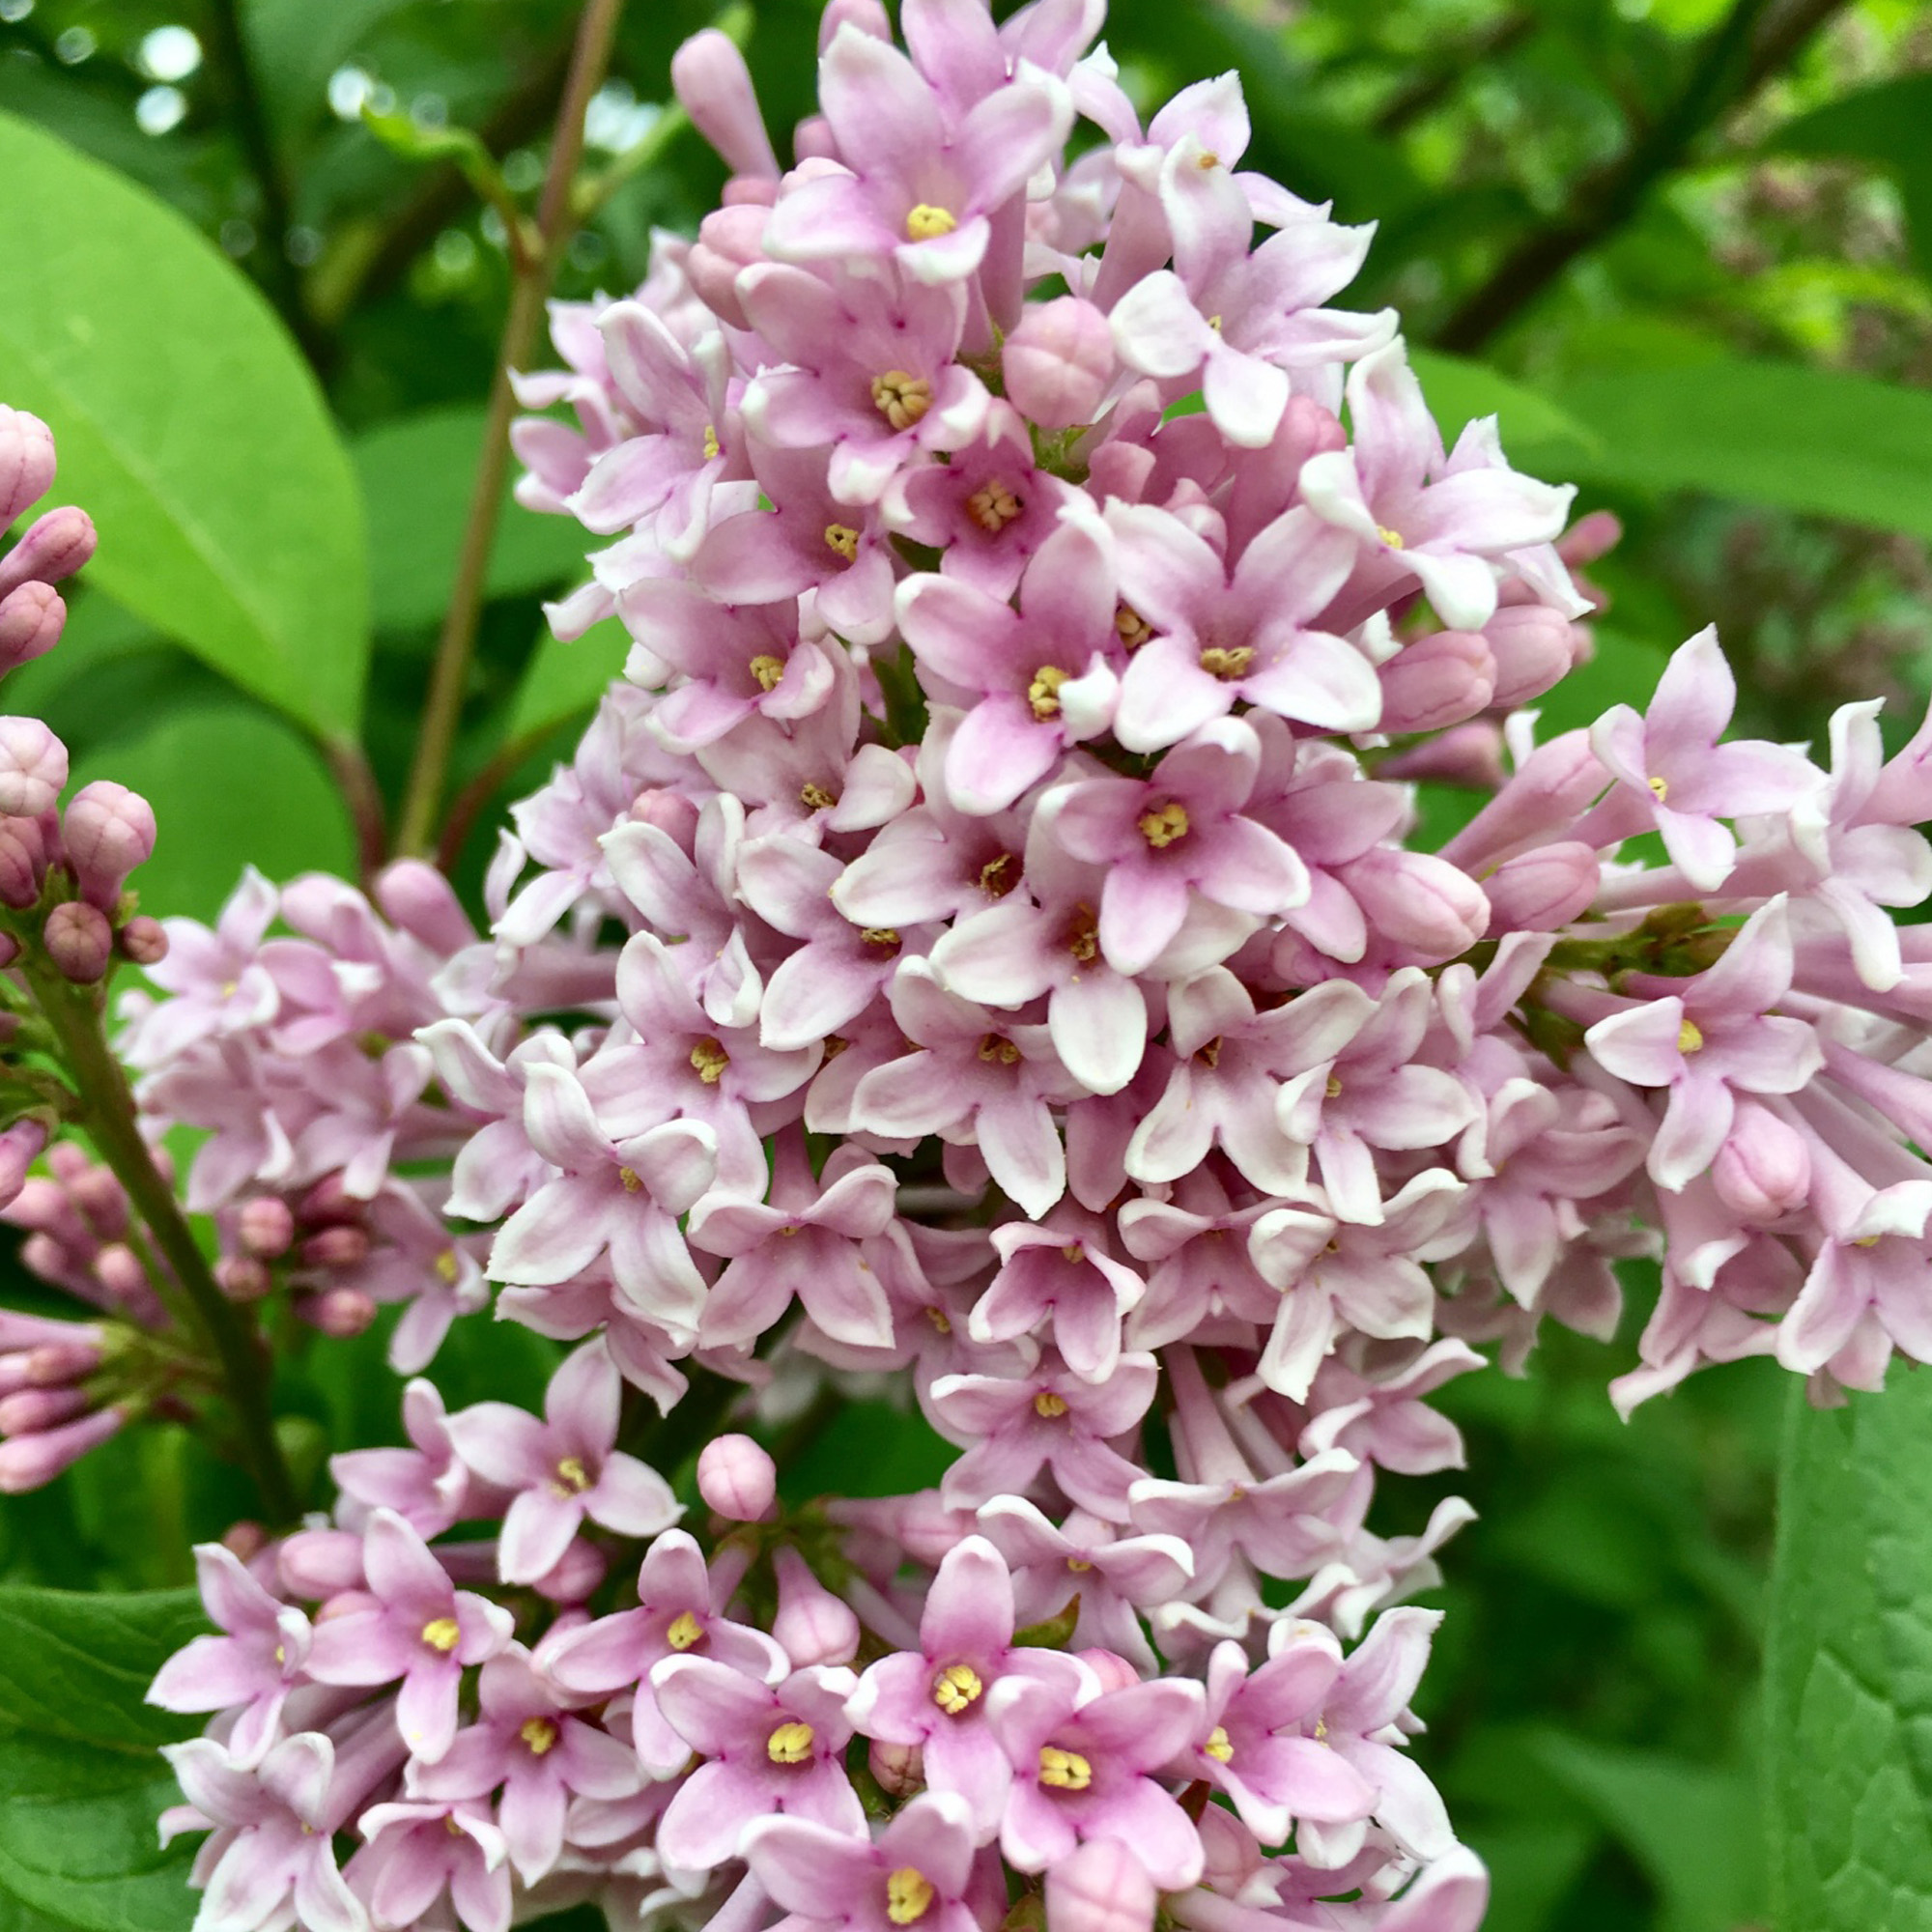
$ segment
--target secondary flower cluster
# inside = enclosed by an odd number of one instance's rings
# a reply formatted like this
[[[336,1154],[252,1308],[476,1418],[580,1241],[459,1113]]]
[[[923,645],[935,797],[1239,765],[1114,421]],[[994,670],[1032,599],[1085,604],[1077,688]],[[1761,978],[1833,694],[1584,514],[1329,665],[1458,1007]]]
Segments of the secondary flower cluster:
[[[1493,1346],[1518,1364],[1545,1317],[1607,1336],[1626,1257],[1661,1255],[1662,1292],[1617,1400],[1631,1406],[1708,1361],[1774,1350],[1825,1399],[1932,1352],[1926,1050],[1932,951],[1889,917],[1932,891],[1932,732],[1885,760],[1873,704],[1837,714],[1827,771],[1793,748],[1723,741],[1736,693],[1708,633],[1676,653],[1652,703],[1539,744],[1530,704],[1586,652],[1584,566],[1611,534],[1507,463],[1489,420],[1444,446],[1390,316],[1332,308],[1370,241],[1239,165],[1249,130],[1233,76],[1187,90],[1143,127],[1094,38],[1098,1],[1038,0],[996,28],[983,0],[905,0],[903,53],[872,0],[832,0],[820,100],[781,175],[735,51],[707,34],[678,55],[678,91],[735,175],[694,244],[666,241],[636,297],[554,311],[563,371],[524,377],[523,456],[525,499],[613,539],[554,621],[564,636],[615,612],[634,642],[572,765],[514,812],[479,938],[433,874],[398,867],[366,899],[333,881],[247,882],[214,933],[181,926],[126,1039],[153,1128],[203,1128],[188,1200],[217,1216],[230,1293],[283,1293],[332,1332],[406,1300],[392,1360],[425,1367],[452,1315],[481,1305],[572,1344],[542,1418],[408,1389],[409,1449],[342,1456],[334,1524],[203,1562],[216,1637],[168,1666],[156,1696],[217,1718],[177,1759],[205,1847],[203,1932],[461,1922],[483,1932],[555,1901],[755,1932],[783,1915],[833,1925],[985,1927],[1038,1910],[1078,1932],[1295,1927],[1463,1932],[1486,1888],[1403,1743],[1434,1617],[1400,1605],[1468,1512],[1451,1501],[1410,1539],[1366,1527],[1378,1478],[1457,1467],[1461,1440],[1427,1399]],[[723,1414],[794,1440],[845,1394],[895,1392],[959,1452],[935,1491],[778,1511],[763,1452],[725,1435],[697,1461],[704,1536],[671,1525],[685,1462]],[[1417,780],[1489,795],[1436,850],[1419,849]]]

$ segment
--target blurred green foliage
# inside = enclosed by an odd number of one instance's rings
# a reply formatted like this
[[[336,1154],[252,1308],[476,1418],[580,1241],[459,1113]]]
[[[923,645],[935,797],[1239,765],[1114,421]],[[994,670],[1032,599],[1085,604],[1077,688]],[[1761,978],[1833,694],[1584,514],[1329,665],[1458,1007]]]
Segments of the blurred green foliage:
[[[121,524],[78,599],[67,644],[10,686],[9,702],[52,719],[85,776],[111,771],[155,798],[165,835],[144,884],[152,910],[212,914],[243,859],[275,873],[355,865],[355,824],[334,782],[354,735],[391,811],[401,790],[457,545],[508,287],[505,221],[454,164],[410,159],[362,125],[365,107],[428,136],[472,129],[526,210],[541,178],[577,10],[563,0],[0,0],[0,390],[54,414],[75,490]],[[1742,674],[1744,728],[1811,738],[1846,697],[1887,695],[1891,732],[1908,730],[1932,684],[1932,14],[1896,0],[1114,0],[1108,43],[1144,106],[1195,77],[1238,65],[1256,122],[1248,162],[1379,229],[1355,302],[1399,304],[1444,427],[1496,409],[1513,456],[1623,518],[1626,540],[1594,573],[1614,600],[1596,660],[1544,706],[1551,727],[1647,695],[1670,646],[1714,617]],[[1760,1362],[1711,1376],[1620,1425],[1603,1384],[1630,1356],[1630,1327],[1610,1348],[1551,1336],[1523,1378],[1469,1378],[1444,1399],[1466,1434],[1478,1522],[1451,1545],[1424,1754],[1496,1876],[1495,1932],[1737,1932],[1766,1913],[1756,1702],[1782,1378]],[[623,649],[609,628],[570,646],[543,639],[540,603],[577,576],[575,529],[510,513],[494,558],[454,776],[477,783],[459,872],[472,891],[502,807],[561,751]],[[72,1586],[154,1588],[182,1581],[185,1540],[216,1532],[242,1507],[232,1480],[177,1431],[115,1442],[50,1491],[0,1512],[0,1577]],[[717,161],[686,132],[620,185],[570,248],[557,292],[573,298],[638,281],[656,227],[692,229],[722,185]],[[711,16],[705,0],[634,0],[587,129],[591,164],[608,165],[649,135],[675,43]],[[375,1336],[293,1359],[282,1394],[297,1453],[390,1437]],[[756,0],[747,50],[775,128],[809,111],[817,7],[809,0]],[[461,1325],[436,1367],[454,1400],[538,1390],[549,1345],[475,1322]],[[932,1446],[871,1409],[849,1412],[792,1476],[836,1470],[849,1437],[881,1468],[927,1472]],[[52,135],[91,157],[85,213],[36,186]],[[1393,1485],[1386,1528],[1416,1529],[1433,1495]],[[89,355],[91,316],[119,317],[121,351]],[[61,416],[85,405],[100,434],[86,443]],[[187,322],[216,350],[173,357]]]

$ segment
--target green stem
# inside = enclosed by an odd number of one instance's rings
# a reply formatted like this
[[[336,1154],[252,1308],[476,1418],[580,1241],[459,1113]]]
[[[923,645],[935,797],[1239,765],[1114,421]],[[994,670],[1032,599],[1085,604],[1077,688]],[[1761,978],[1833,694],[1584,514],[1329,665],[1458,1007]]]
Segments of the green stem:
[[[31,938],[24,944],[18,963],[35,994],[84,1108],[82,1121],[97,1150],[121,1183],[175,1279],[157,1279],[156,1290],[187,1329],[200,1331],[212,1348],[239,1424],[242,1453],[271,1524],[291,1523],[298,1513],[295,1490],[273,1431],[267,1361],[249,1323],[219,1290],[167,1181],[163,1179],[141,1133],[131,1090],[103,1035],[99,990],[72,984],[57,971]]]
[[[451,599],[441,632],[401,816],[398,848],[406,854],[427,855],[433,848],[484,598],[485,580],[510,465],[508,432],[516,405],[509,373],[527,362],[536,345],[555,267],[579,222],[572,192],[582,149],[584,114],[606,72],[624,0],[589,0],[582,15],[538,212],[539,257],[516,270],[486,416],[485,430]]]

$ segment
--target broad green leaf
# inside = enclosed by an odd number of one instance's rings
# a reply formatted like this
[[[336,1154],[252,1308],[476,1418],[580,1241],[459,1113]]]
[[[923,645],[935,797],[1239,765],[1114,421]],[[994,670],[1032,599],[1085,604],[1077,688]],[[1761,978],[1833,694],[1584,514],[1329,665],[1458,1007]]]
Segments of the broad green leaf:
[[[609,684],[621,673],[629,643],[621,625],[612,618],[598,625],[574,641],[564,642],[546,633],[533,653],[515,696],[505,735],[510,743],[528,738],[593,708]]]
[[[75,784],[109,777],[142,793],[155,808],[158,830],[156,854],[132,878],[147,912],[211,919],[233,890],[245,861],[278,881],[309,868],[354,875],[355,843],[347,811],[318,755],[307,742],[271,715],[226,700],[166,714],[145,734],[98,747],[74,771]]]
[[[1558,400],[1598,438],[1599,453],[1577,467],[1591,480],[1647,490],[1693,489],[1932,539],[1932,395],[1865,378],[1785,364],[1735,359],[1593,379],[1566,387]]]
[[[1593,656],[1530,706],[1538,712],[1537,736],[1543,743],[1565,731],[1589,725],[1612,704],[1625,703],[1644,711],[1668,660],[1668,652],[1656,644],[1602,625],[1592,625]]]
[[[1884,1394],[1853,1394],[1839,1409],[1811,1410],[1797,1386],[1791,1392],[1782,1467],[1766,1683],[1766,1766],[1773,1925],[1782,1932],[1932,1932],[1932,1376],[1899,1366]]]
[[[1409,359],[1438,422],[1445,444],[1452,445],[1468,420],[1495,414],[1504,451],[1516,468],[1530,471],[1558,470],[1597,454],[1598,438],[1557,404],[1482,363],[1435,352],[1411,349]]]
[[[0,1928],[20,1932],[184,1932],[194,1913],[185,1880],[196,1838],[160,1849],[156,1820],[180,1796],[157,1746],[192,1731],[193,1724],[145,1706],[144,1694],[161,1662],[206,1624],[193,1591],[103,1595],[0,1587]]]
[[[381,426],[357,440],[353,451],[369,516],[372,620],[379,631],[407,631],[433,625],[442,616],[453,582],[484,428],[484,410],[467,406],[424,412]],[[594,543],[572,519],[533,514],[513,503],[507,489],[486,582],[490,597],[539,592],[583,575],[585,551]]]
[[[1896,178],[1912,234],[1913,248],[1921,271],[1932,275],[1932,73],[1919,72],[1901,75],[1853,92],[1783,124],[1765,144],[1773,152],[1862,160],[1883,167]]]
[[[89,575],[102,589],[251,693],[324,734],[352,734],[359,713],[368,643],[363,526],[354,475],[313,377],[265,301],[209,242],[155,198],[27,123],[0,114],[0,397],[46,418],[61,446],[60,495],[93,514],[102,542]]]

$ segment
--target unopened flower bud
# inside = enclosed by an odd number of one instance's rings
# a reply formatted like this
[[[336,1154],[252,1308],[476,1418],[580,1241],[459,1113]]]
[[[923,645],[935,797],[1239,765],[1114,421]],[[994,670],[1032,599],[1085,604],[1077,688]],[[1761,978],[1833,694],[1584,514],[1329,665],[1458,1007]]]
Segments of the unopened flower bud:
[[[94,525],[85,511],[71,505],[49,510],[34,522],[12,552],[0,559],[0,596],[27,582],[56,583],[82,568],[95,552],[97,538]]]
[[[89,1406],[87,1395],[75,1387],[65,1385],[24,1389],[0,1398],[0,1437],[14,1437],[38,1434],[57,1427],[86,1412]]]
[[[440,954],[450,955],[473,943],[475,935],[453,889],[440,871],[419,860],[399,860],[385,868],[376,882],[375,896],[380,909],[397,926]]]
[[[24,1368],[26,1384],[35,1387],[54,1387],[71,1382],[95,1372],[104,1357],[98,1331],[77,1331],[71,1336],[41,1342],[25,1353]]]
[[[693,854],[699,816],[698,807],[684,793],[667,787],[645,787],[637,794],[629,812],[631,820],[655,826],[673,839],[688,857]]]
[[[670,71],[673,88],[690,120],[734,174],[776,180],[780,173],[743,55],[726,34],[707,28],[684,42],[672,58]]]
[[[96,1236],[104,1240],[118,1240],[128,1229],[129,1214],[128,1195],[109,1168],[93,1164],[76,1145],[61,1142],[47,1156],[72,1206]],[[162,1151],[156,1150],[156,1160],[165,1177],[171,1174]]]
[[[1554,687],[1572,668],[1576,653],[1574,627],[1565,616],[1546,604],[1502,605],[1483,629],[1495,668],[1494,705],[1512,709],[1535,698]]]
[[[152,1286],[145,1265],[131,1248],[123,1243],[115,1242],[101,1247],[95,1256],[92,1264],[93,1273],[114,1301],[123,1305],[143,1301],[152,1295]]]
[[[1611,511],[1600,510],[1587,514],[1559,538],[1556,545],[1557,553],[1564,562],[1572,567],[1586,566],[1603,556],[1622,539],[1623,529],[1619,519]]]
[[[80,900],[57,904],[48,914],[43,932],[43,946],[49,959],[68,980],[82,984],[91,984],[102,978],[114,954],[114,933],[105,914],[98,907]]]
[[[272,1284],[270,1273],[263,1262],[251,1256],[224,1256],[214,1265],[213,1272],[215,1281],[227,1298],[238,1303],[255,1302],[268,1294]]]
[[[1130,1847],[1116,1837],[1094,1837],[1080,1844],[1070,1855],[1056,1861],[1048,1869],[1045,1885],[1045,1919],[1054,1932],[1150,1932],[1158,1900],[1152,1881]]]
[[[56,472],[56,456],[53,437],[45,424],[33,414],[0,404],[0,530],[4,530],[51,488]]]
[[[750,1436],[738,1433],[713,1438],[699,1454],[696,1470],[697,1489],[706,1505],[723,1518],[749,1522],[772,1520],[776,1513],[776,1465],[769,1454]]]
[[[1490,706],[1497,671],[1488,644],[1480,634],[1451,630],[1426,636],[1404,648],[1379,668],[1383,695],[1380,729],[1397,735],[1434,731],[1469,720]]]
[[[145,915],[135,915],[119,929],[117,940],[123,954],[137,966],[148,967],[158,963],[167,956],[169,942],[164,928],[158,921]]]
[[[797,1668],[846,1663],[857,1654],[861,1626],[851,1606],[824,1587],[797,1550],[788,1547],[778,1551],[773,1561],[778,1582],[778,1606],[771,1632]]]
[[[1141,1674],[1135,1665],[1116,1652],[1099,1646],[1074,1653],[1079,1660],[1093,1669],[1099,1681],[1103,1691],[1128,1688],[1141,1682]]]
[[[1441,849],[1441,856],[1469,870],[1485,870],[1522,847],[1541,843],[1551,826],[1569,823],[1592,802],[1607,781],[1607,775],[1591,748],[1587,731],[1572,730],[1535,748],[1493,799]]]
[[[875,39],[890,41],[892,37],[890,22],[880,0],[829,0],[821,15],[819,27],[819,50],[821,54],[828,48],[841,27],[849,24],[858,31]]]
[[[32,819],[52,809],[67,781],[70,768],[66,746],[42,720],[24,717],[0,717],[0,815]]]
[[[106,913],[114,911],[128,876],[154,853],[156,832],[154,811],[144,797],[112,781],[95,781],[78,791],[63,812],[63,844],[85,900]]]
[[[1069,295],[1041,304],[1030,304],[1021,323],[1007,339],[1003,352],[1007,395],[1024,414],[1045,429],[1062,429],[1093,421],[1118,367],[1111,327],[1105,314],[1093,303]]]
[[[303,1265],[311,1267],[337,1268],[355,1267],[367,1260],[371,1246],[370,1237],[362,1227],[345,1224],[327,1227],[304,1239],[300,1246],[299,1257]]]
[[[1338,872],[1373,926],[1395,944],[1412,949],[1431,961],[1445,961],[1467,950],[1488,932],[1491,908],[1482,888],[1457,867],[1432,855],[1378,846]]]
[[[868,1764],[875,1780],[889,1796],[902,1798],[913,1796],[924,1786],[923,1748],[917,1745],[901,1745],[876,1740],[869,1745]]]
[[[269,1533],[261,1523],[247,1520],[242,1520],[230,1525],[218,1541],[244,1564],[250,1563],[268,1548],[270,1541]]]
[[[337,1287],[304,1298],[296,1308],[300,1319],[320,1332],[337,1339],[347,1339],[366,1331],[376,1318],[377,1305],[372,1296],[360,1289]]]
[[[15,1437],[0,1445],[0,1494],[19,1494],[43,1487],[96,1446],[111,1437],[127,1421],[127,1412],[117,1406],[98,1410],[49,1431]]]
[[[46,1142],[46,1129],[43,1122],[23,1118],[0,1132],[0,1208],[9,1206],[17,1198],[26,1180],[28,1168],[43,1150]]]
[[[1581,916],[1597,895],[1602,867],[1595,849],[1577,841],[1562,841],[1534,849],[1506,862],[1482,883],[1491,906],[1491,933],[1556,930]]]
[[[1504,741],[1500,726],[1493,720],[1478,720],[1458,725],[1406,747],[1378,766],[1379,777],[1406,781],[1430,781],[1492,791],[1503,783],[1506,774],[1503,758]]]
[[[754,204],[722,208],[706,216],[699,226],[698,237],[687,256],[686,271],[696,294],[724,324],[738,328],[750,328],[750,322],[736,292],[737,276],[746,268],[764,259],[762,241],[770,211]]]
[[[312,1228],[338,1223],[359,1222],[367,1207],[367,1203],[351,1196],[343,1186],[341,1175],[336,1173],[326,1176],[307,1191],[297,1208],[297,1218],[302,1225]]]
[[[287,1252],[294,1239],[295,1219],[287,1204],[279,1196],[256,1196],[243,1204],[238,1212],[236,1223],[237,1238],[245,1252],[261,1259],[275,1259]]]
[[[277,1568],[282,1588],[293,1597],[316,1602],[361,1590],[364,1583],[363,1538],[357,1533],[335,1529],[298,1530],[283,1541],[277,1554]]]
[[[58,591],[43,582],[27,582],[0,597],[0,676],[51,650],[61,638],[68,607]]]
[[[1712,1179],[1719,1198],[1742,1217],[1754,1223],[1769,1223],[1804,1206],[1809,1194],[1812,1164],[1806,1140],[1799,1130],[1761,1104],[1740,1098],[1733,1126],[1713,1163]]]

